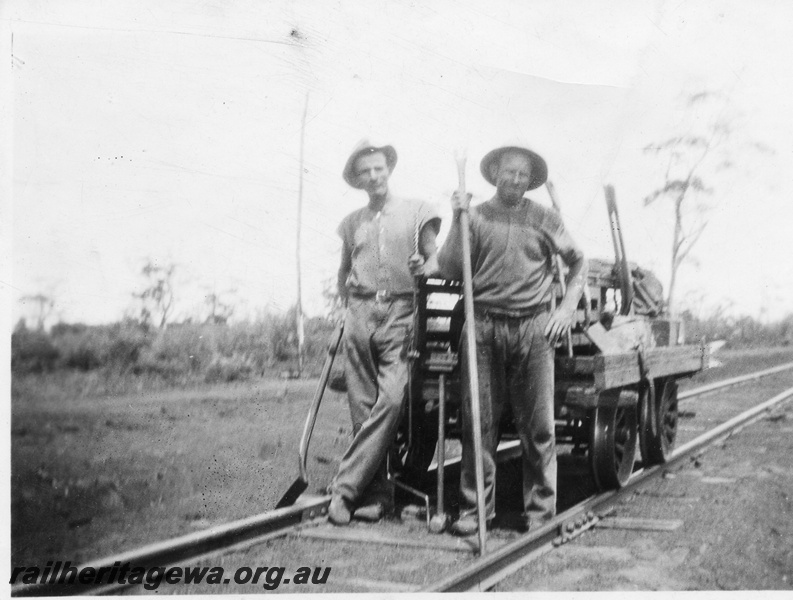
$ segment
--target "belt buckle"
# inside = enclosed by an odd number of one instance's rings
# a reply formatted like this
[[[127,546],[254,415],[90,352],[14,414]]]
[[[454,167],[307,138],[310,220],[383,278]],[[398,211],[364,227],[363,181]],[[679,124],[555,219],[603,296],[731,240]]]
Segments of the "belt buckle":
[[[388,291],[384,290],[378,290],[375,295],[375,298],[376,302],[385,302],[389,300],[390,299],[390,295]]]

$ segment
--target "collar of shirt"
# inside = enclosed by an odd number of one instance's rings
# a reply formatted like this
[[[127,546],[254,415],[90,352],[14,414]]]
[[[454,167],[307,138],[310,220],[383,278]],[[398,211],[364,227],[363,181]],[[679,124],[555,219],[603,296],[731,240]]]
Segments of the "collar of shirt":
[[[515,212],[526,208],[529,203],[529,199],[524,196],[515,203],[511,204],[505,202],[496,194],[490,200],[491,205],[498,210],[506,212]]]
[[[378,210],[372,207],[371,202],[367,204],[367,208],[371,213],[375,214],[380,213],[385,214],[389,214],[393,210],[394,206],[399,200],[389,192],[384,203],[380,209]]]

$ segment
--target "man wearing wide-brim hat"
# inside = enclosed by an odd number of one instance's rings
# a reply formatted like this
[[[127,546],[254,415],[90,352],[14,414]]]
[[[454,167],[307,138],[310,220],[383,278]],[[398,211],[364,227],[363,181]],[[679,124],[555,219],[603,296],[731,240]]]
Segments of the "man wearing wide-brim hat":
[[[393,508],[393,489],[387,478],[386,456],[395,439],[404,400],[408,375],[407,344],[412,323],[415,279],[438,272],[436,241],[441,219],[427,202],[398,198],[389,190],[389,178],[397,163],[397,153],[391,145],[379,145],[364,139],[352,152],[343,170],[343,178],[351,187],[367,192],[368,204],[346,216],[337,230],[343,242],[337,289],[347,304],[344,332],[344,348],[346,355],[345,376],[354,437],[342,460],[331,487],[332,496],[328,516],[333,524],[344,525],[352,518],[372,521],[379,520],[387,510]]]
[[[511,409],[522,446],[525,529],[538,527],[555,515],[556,491],[556,462],[553,405],[555,344],[570,328],[584,285],[587,267],[584,255],[571,238],[557,213],[525,197],[524,193],[542,186],[547,178],[547,165],[542,157],[521,143],[499,147],[484,156],[480,166],[483,177],[497,188],[493,198],[468,210],[471,196],[456,194],[452,197],[453,219],[449,234],[439,254],[439,262],[443,276],[460,280],[462,271],[460,213],[469,210],[473,294],[482,434],[486,523],[495,517],[496,450],[502,411],[508,404]],[[471,394],[465,343],[461,344],[463,376],[463,447],[460,484],[461,496],[460,516],[450,530],[457,535],[474,535],[478,529],[477,502],[471,412]],[[567,293],[558,306],[552,311],[553,258],[558,253],[569,267]]]

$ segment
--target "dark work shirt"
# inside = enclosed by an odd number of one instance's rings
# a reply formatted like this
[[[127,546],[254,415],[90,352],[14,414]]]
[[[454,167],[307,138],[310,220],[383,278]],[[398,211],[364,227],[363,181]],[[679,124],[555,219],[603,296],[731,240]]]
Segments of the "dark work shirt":
[[[473,295],[475,306],[482,309],[517,311],[530,309],[551,300],[553,272],[552,267],[555,254],[560,254],[566,264],[570,265],[583,258],[583,254],[566,230],[561,219],[556,212],[525,198],[512,207],[507,206],[494,198],[470,209],[470,222]],[[445,273],[447,277],[461,278],[461,274]],[[451,251],[445,245],[441,253]]]

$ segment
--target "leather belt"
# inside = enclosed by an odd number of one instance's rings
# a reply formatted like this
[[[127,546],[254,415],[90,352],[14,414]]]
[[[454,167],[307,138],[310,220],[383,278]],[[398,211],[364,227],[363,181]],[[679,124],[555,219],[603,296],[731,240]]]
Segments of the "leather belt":
[[[388,302],[393,300],[410,299],[412,300],[413,296],[413,292],[394,292],[387,290],[379,290],[375,292],[352,292],[351,295],[356,298],[363,299],[372,299],[378,302]]]
[[[490,318],[509,318],[516,319],[531,318],[550,311],[551,307],[551,303],[547,302],[529,308],[513,310],[484,308],[475,308],[474,312],[476,317],[487,319]]]

